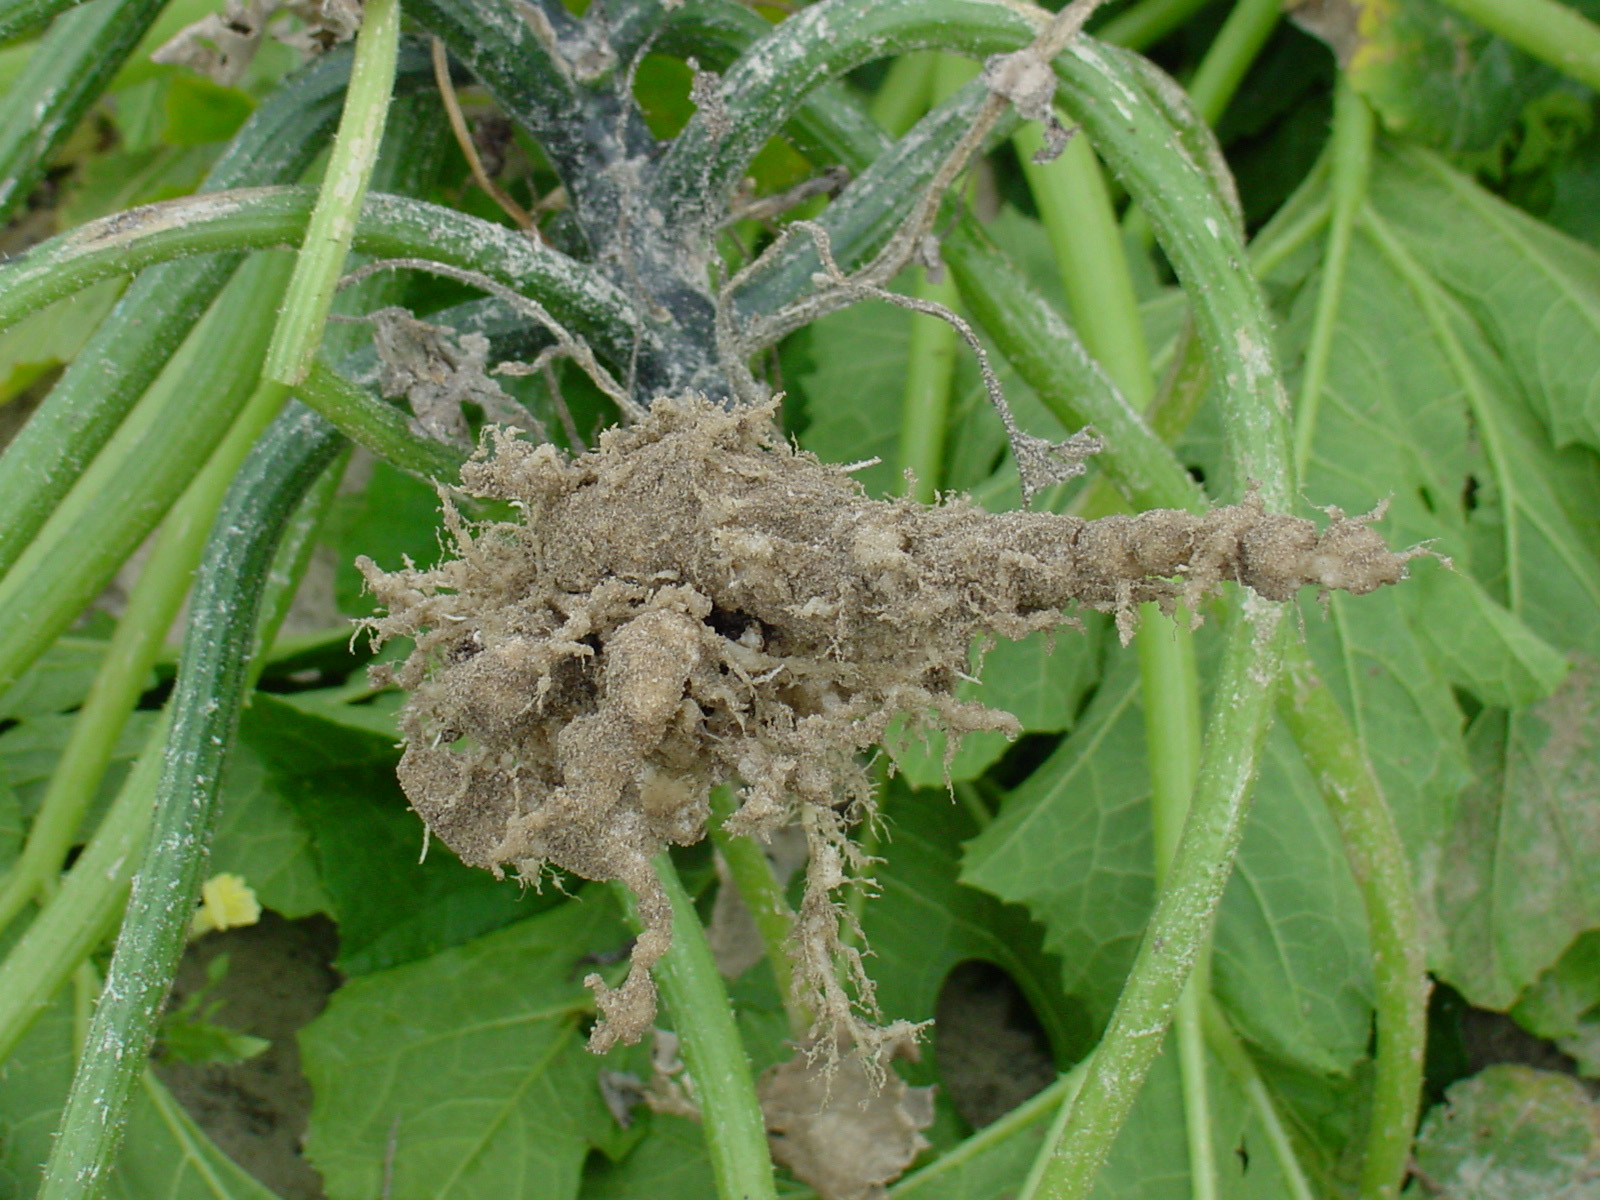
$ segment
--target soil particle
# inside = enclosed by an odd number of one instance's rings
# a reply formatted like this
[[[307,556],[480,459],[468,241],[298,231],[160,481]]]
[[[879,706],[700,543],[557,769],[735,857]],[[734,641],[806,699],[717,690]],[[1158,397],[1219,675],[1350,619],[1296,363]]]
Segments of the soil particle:
[[[534,879],[550,864],[596,880],[621,880],[638,896],[643,928],[626,982],[615,990],[592,977],[602,1017],[590,1042],[597,1051],[644,1034],[656,1011],[650,969],[671,944],[670,910],[649,862],[666,844],[691,844],[704,836],[709,788],[733,780],[743,787],[731,831],[755,835],[798,824],[811,853],[795,933],[796,980],[824,1038],[887,1051],[904,1037],[901,1025],[881,1029],[860,952],[844,945],[837,893],[871,866],[849,835],[873,810],[872,784],[859,760],[900,713],[952,732],[1018,729],[1013,717],[954,697],[974,636],[1016,637],[1071,621],[1062,611],[1074,605],[1115,613],[1126,638],[1140,602],[1190,606],[1229,579],[1280,601],[1307,585],[1364,592],[1401,579],[1407,555],[1390,554],[1367,521],[1334,514],[1329,528],[1265,511],[1254,498],[1201,515],[1164,510],[1092,521],[1038,512],[987,513],[958,498],[936,506],[868,499],[848,473],[794,449],[772,428],[772,406],[725,411],[700,398],[661,398],[639,425],[603,434],[598,448],[577,458],[500,433],[462,472],[466,491],[515,506],[523,521],[467,526],[447,499],[443,516],[456,557],[430,570],[379,571],[368,559],[357,562],[386,614],[368,623],[375,638],[414,637],[414,652],[376,677],[412,692],[400,722],[408,744],[398,774],[415,810],[465,862]]]

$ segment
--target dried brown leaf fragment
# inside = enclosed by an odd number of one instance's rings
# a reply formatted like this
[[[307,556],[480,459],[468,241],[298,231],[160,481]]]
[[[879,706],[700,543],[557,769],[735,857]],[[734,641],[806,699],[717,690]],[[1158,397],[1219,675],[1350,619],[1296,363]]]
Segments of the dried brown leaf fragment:
[[[597,880],[620,880],[638,896],[643,928],[626,982],[615,990],[592,978],[602,1016],[590,1044],[598,1050],[643,1036],[656,1013],[650,969],[671,944],[670,911],[650,864],[662,847],[704,837],[710,787],[733,781],[742,791],[729,831],[754,835],[797,824],[807,836],[806,886],[794,934],[797,984],[830,1056],[857,1046],[874,1074],[905,1027],[882,1028],[860,952],[840,932],[849,915],[839,896],[871,868],[850,832],[873,813],[873,788],[860,760],[900,713],[953,732],[1017,729],[1012,717],[955,698],[975,636],[1017,637],[1067,622],[1070,605],[1115,612],[1126,634],[1142,601],[1193,606],[1227,580],[1284,600],[1306,585],[1363,592],[1401,579],[1407,555],[1390,554],[1365,519],[1337,519],[1321,534],[1310,521],[1266,512],[1255,498],[1201,515],[1166,510],[1093,521],[1041,512],[987,513],[958,498],[936,506],[868,499],[848,473],[795,449],[772,428],[772,406],[723,410],[700,398],[665,398],[635,427],[608,431],[596,449],[575,458],[501,434],[462,473],[467,491],[513,504],[524,519],[470,527],[445,505],[455,556],[429,570],[382,571],[364,559],[359,564],[386,614],[367,622],[376,638],[414,637],[412,654],[377,674],[412,693],[400,720],[408,744],[398,774],[415,810],[466,863],[534,878],[548,864]]]
[[[794,1057],[766,1071],[757,1087],[773,1158],[816,1191],[821,1200],[876,1200],[884,1195],[884,1186],[899,1178],[929,1143],[920,1133],[934,1121],[933,1087],[909,1087],[898,1075],[883,1076],[875,1062],[859,1051],[836,1060],[801,1049]],[[896,1051],[914,1058],[914,1048],[908,1039],[896,1045]]]

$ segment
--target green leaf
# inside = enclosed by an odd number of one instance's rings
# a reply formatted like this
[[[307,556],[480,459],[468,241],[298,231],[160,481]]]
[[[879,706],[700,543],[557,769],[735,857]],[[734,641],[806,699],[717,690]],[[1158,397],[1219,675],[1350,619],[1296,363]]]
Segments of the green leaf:
[[[1428,1113],[1415,1146],[1419,1172],[1439,1194],[1460,1200],[1586,1200],[1594,1195],[1596,1175],[1600,1175],[1600,1112],[1582,1084],[1571,1077],[1512,1064],[1496,1065],[1449,1088],[1446,1104]]]
[[[1473,778],[1462,730],[1462,718],[1449,685],[1416,630],[1408,622],[1397,588],[1361,597],[1331,596],[1325,613],[1307,603],[1302,609],[1307,645],[1321,673],[1347,714],[1372,764],[1415,868],[1448,828],[1457,795]]]
[[[77,707],[86,695],[105,655],[106,641],[93,638],[68,636],[57,640],[0,698],[0,721],[61,712]]]
[[[126,280],[112,279],[103,281],[37,312],[0,334],[0,405],[9,402],[52,370],[71,360],[80,350],[115,303],[125,286]]]
[[[335,591],[340,610],[350,617],[365,617],[373,612],[373,603],[365,593],[363,580],[352,564],[357,555],[365,554],[386,570],[398,569],[407,555],[423,568],[437,561],[440,552],[437,534],[440,501],[431,486],[381,461],[375,465],[365,488],[337,500],[326,522],[324,535],[338,558]]]
[[[163,99],[164,124],[163,140],[173,146],[197,146],[229,140],[238,130],[256,107],[250,97],[238,88],[224,86],[196,73],[178,70],[166,83]]]
[[[103,1193],[111,1200],[273,1200],[273,1194],[227,1157],[202,1131],[148,1070],[135,1093],[121,1153]],[[69,995],[63,995],[41,1015],[4,1068],[0,1099],[0,1196],[21,1197],[35,1194],[76,1063],[73,1006]]]
[[[605,1158],[595,1158],[586,1171],[581,1194],[583,1200],[638,1200],[643,1196],[655,1200],[702,1200],[715,1194],[715,1184],[700,1125],[685,1118],[666,1114],[644,1113],[638,1118],[646,1123],[644,1136],[626,1156],[615,1162]]]
[[[1463,793],[1455,825],[1423,880],[1432,897],[1436,930],[1435,970],[1478,1007],[1507,1010],[1526,987],[1553,965],[1579,933],[1600,926],[1600,749],[1600,690],[1592,666],[1575,669],[1556,693],[1539,704],[1510,713],[1488,708],[1473,723],[1470,736],[1479,781]]]
[[[1097,1030],[1107,1021],[1151,906],[1154,852],[1148,813],[1149,785],[1144,762],[1144,731],[1138,700],[1138,671],[1126,658],[1112,669],[1075,732],[1029,779],[1008,796],[996,821],[966,845],[961,880],[1009,902],[1024,903],[1046,930],[1045,947],[1061,958],[1063,993],[1083,1001]]]
[[[597,1076],[605,1061],[587,1052],[580,1020],[593,1006],[581,982],[586,954],[616,950],[628,937],[614,904],[598,889],[559,909],[417,962],[354,980],[334,994],[326,1012],[300,1033],[305,1068],[315,1093],[306,1151],[325,1179],[330,1197],[372,1197],[381,1193],[386,1159],[393,1157],[392,1194],[454,1200],[467,1197],[555,1200],[576,1196],[587,1150],[613,1139],[616,1127],[601,1099]]]
[[[23,721],[0,734],[0,779],[13,788],[25,815],[30,817],[36,811],[62,753],[70,738],[75,718],[73,714],[46,714]],[[88,820],[96,820],[102,806],[109,803],[119,789],[130,762],[142,752],[156,714],[148,711],[136,711],[130,715],[113,748],[110,765],[101,783]]]
[[[1064,1060],[1087,1049],[1089,1033],[1080,1007],[1064,1002],[1056,984],[1062,965],[1044,951],[1042,934],[1022,909],[1003,905],[991,895],[959,881],[961,842],[979,832],[972,816],[942,790],[913,792],[891,785],[884,806],[888,835],[878,851],[884,861],[872,871],[880,894],[864,906],[861,926],[873,954],[871,970],[886,1018],[919,1021],[933,1018],[940,990],[951,970],[963,961],[982,960],[1002,968],[1018,984],[1050,1036],[1052,1046]],[[937,1058],[938,1029],[932,1037]]]
[[[1096,1029],[1108,1019],[1152,904],[1153,872],[1143,725],[1136,665],[1127,660],[1113,669],[1077,730],[1060,749],[1008,798],[998,821],[967,845],[964,881],[1028,907],[1046,929],[1046,946],[1063,960],[1063,990],[1085,1003]],[[1275,1055],[1317,1072],[1346,1072],[1366,1050],[1371,988],[1363,913],[1336,834],[1296,752],[1280,731],[1269,742],[1236,872],[1224,897],[1215,940],[1215,986],[1241,1033]]]
[[[1338,31],[1319,27],[1314,16],[1305,22],[1335,45],[1352,85],[1379,111],[1391,131],[1437,148],[1462,152],[1486,153],[1512,134],[1525,105],[1558,85],[1560,74],[1436,0],[1356,0],[1353,28]]]
[[[1463,572],[1448,570],[1436,563],[1423,562],[1413,567],[1411,582],[1400,591],[1411,624],[1431,652],[1448,682],[1466,689],[1488,705],[1508,708],[1530,703],[1549,695],[1565,676],[1569,667],[1564,657],[1503,606],[1494,601],[1476,581]]]
[[[1089,614],[1084,632],[1066,628],[1035,633],[1018,642],[999,640],[974,666],[979,683],[962,682],[957,688],[957,698],[1007,712],[1018,718],[1025,733],[1061,733],[1072,726],[1085,695],[1098,679],[1103,642],[1109,624],[1097,614]],[[885,743],[893,747],[896,768],[914,788],[944,788],[947,776],[944,761],[946,738],[941,730],[919,737],[904,736],[902,745],[891,735]],[[948,769],[948,780],[958,782],[975,778],[1002,756],[1011,743],[1001,732],[980,731],[965,735]]]
[[[236,746],[224,783],[210,858],[210,874],[231,872],[244,878],[263,906],[293,920],[316,912],[330,911],[331,902],[318,876],[311,835],[289,798],[282,792],[256,752],[247,744]]]
[[[218,145],[197,146],[158,146],[136,151],[113,151],[96,156],[84,163],[74,177],[72,187],[59,212],[63,226],[71,227],[139,205],[191,194],[198,189],[219,152]]]
[[[1600,253],[1499,200],[1431,154],[1413,150],[1386,156],[1373,181],[1372,202],[1419,262],[1460,305],[1516,382],[1493,398],[1508,406],[1524,405],[1537,416],[1558,448],[1577,442],[1600,447]]]
[[[1525,991],[1510,1014],[1524,1028],[1540,1037],[1555,1041],[1558,1047],[1576,1061],[1580,1073],[1589,1077],[1600,1076],[1600,931],[1589,931],[1578,937],[1557,962]]]
[[[1194,1193],[1186,1157],[1184,1104],[1176,1058],[1169,1048],[1156,1061],[1091,1195],[1093,1200],[1192,1200]],[[1004,1119],[965,1145],[904,1181],[889,1193],[894,1200],[986,1200],[1015,1193],[1029,1169],[1055,1110],[1051,1107],[1025,1123]],[[1244,1093],[1215,1056],[1207,1054],[1208,1102],[1212,1123],[1218,1194],[1232,1200],[1279,1200],[1289,1192],[1256,1114],[1246,1101]]]
[[[515,880],[497,880],[489,873],[464,866],[441,846],[418,862],[424,848],[424,827],[410,810],[393,773],[398,756],[393,737],[333,721],[259,692],[241,723],[241,739],[261,756],[274,786],[288,801],[311,836],[319,875],[341,933],[340,971],[356,975],[424,957],[529,915],[559,899],[526,892]]]

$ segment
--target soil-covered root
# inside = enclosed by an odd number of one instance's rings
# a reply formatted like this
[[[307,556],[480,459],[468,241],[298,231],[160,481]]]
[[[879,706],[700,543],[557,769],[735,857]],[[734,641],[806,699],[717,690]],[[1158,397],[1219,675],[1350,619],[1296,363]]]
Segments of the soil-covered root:
[[[402,787],[429,827],[467,863],[534,877],[546,865],[625,884],[638,896],[643,928],[625,984],[614,990],[592,976],[602,1017],[590,1043],[598,1050],[640,1037],[655,1015],[650,969],[671,944],[670,910],[649,861],[666,843],[689,844],[704,836],[710,787],[731,780],[743,788],[733,831],[756,835],[793,822],[805,828],[811,854],[795,937],[796,981],[821,1030],[866,1048],[895,1044],[904,1029],[875,1030],[872,991],[857,952],[842,944],[837,892],[868,867],[848,831],[872,812],[872,788],[858,759],[901,713],[952,732],[1017,729],[1012,717],[954,697],[974,636],[1016,637],[1063,622],[1074,604],[1115,613],[1126,635],[1139,602],[1194,603],[1228,579],[1284,601],[1305,585],[1365,592],[1402,578],[1406,556],[1390,553],[1366,521],[1336,514],[1328,528],[1264,510],[1253,498],[1200,515],[1168,510],[1092,521],[1035,512],[986,513],[960,499],[934,506],[868,499],[848,473],[793,448],[774,431],[770,407],[725,411],[699,398],[661,398],[641,424],[603,434],[598,448],[576,458],[503,432],[462,471],[466,490],[519,508],[522,521],[466,526],[446,499],[445,518],[456,556],[429,570],[380,571],[367,559],[358,564],[387,614],[368,622],[376,638],[414,637],[411,656],[378,674],[413,693],[403,711]]]

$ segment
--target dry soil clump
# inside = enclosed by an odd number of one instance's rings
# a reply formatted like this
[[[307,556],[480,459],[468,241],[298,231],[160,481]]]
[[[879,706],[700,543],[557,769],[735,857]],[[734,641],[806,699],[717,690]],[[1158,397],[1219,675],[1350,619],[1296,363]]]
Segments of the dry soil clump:
[[[773,429],[771,408],[720,409],[701,399],[661,398],[641,424],[605,433],[597,449],[577,457],[503,433],[462,472],[466,491],[514,504],[523,520],[470,527],[445,503],[455,557],[430,570],[360,568],[387,614],[369,623],[377,638],[415,637],[415,651],[384,675],[412,693],[403,715],[402,786],[431,829],[467,863],[532,877],[549,864],[595,880],[622,880],[638,897],[643,926],[625,984],[613,990],[591,976],[603,1019],[590,1042],[597,1050],[640,1037],[655,1016],[651,969],[671,943],[670,909],[649,861],[668,843],[691,844],[705,835],[710,787],[733,780],[742,790],[733,830],[756,835],[792,822],[806,830],[810,853],[795,939],[796,977],[822,1033],[871,1048],[897,1043],[903,1029],[880,1030],[858,951],[841,943],[837,891],[866,866],[848,831],[872,812],[872,790],[859,759],[899,713],[957,732],[1016,728],[1011,716],[953,698],[975,636],[1017,637],[1062,623],[1072,604],[1113,612],[1126,635],[1138,602],[1193,603],[1227,579],[1283,601],[1305,585],[1365,592],[1402,578],[1405,555],[1391,554],[1364,521],[1334,517],[1322,533],[1309,521],[1266,512],[1253,500],[1200,515],[1168,510],[1094,521],[1037,512],[987,513],[960,499],[932,506],[867,498],[848,473],[793,448]],[[854,1002],[834,965],[843,960]]]

